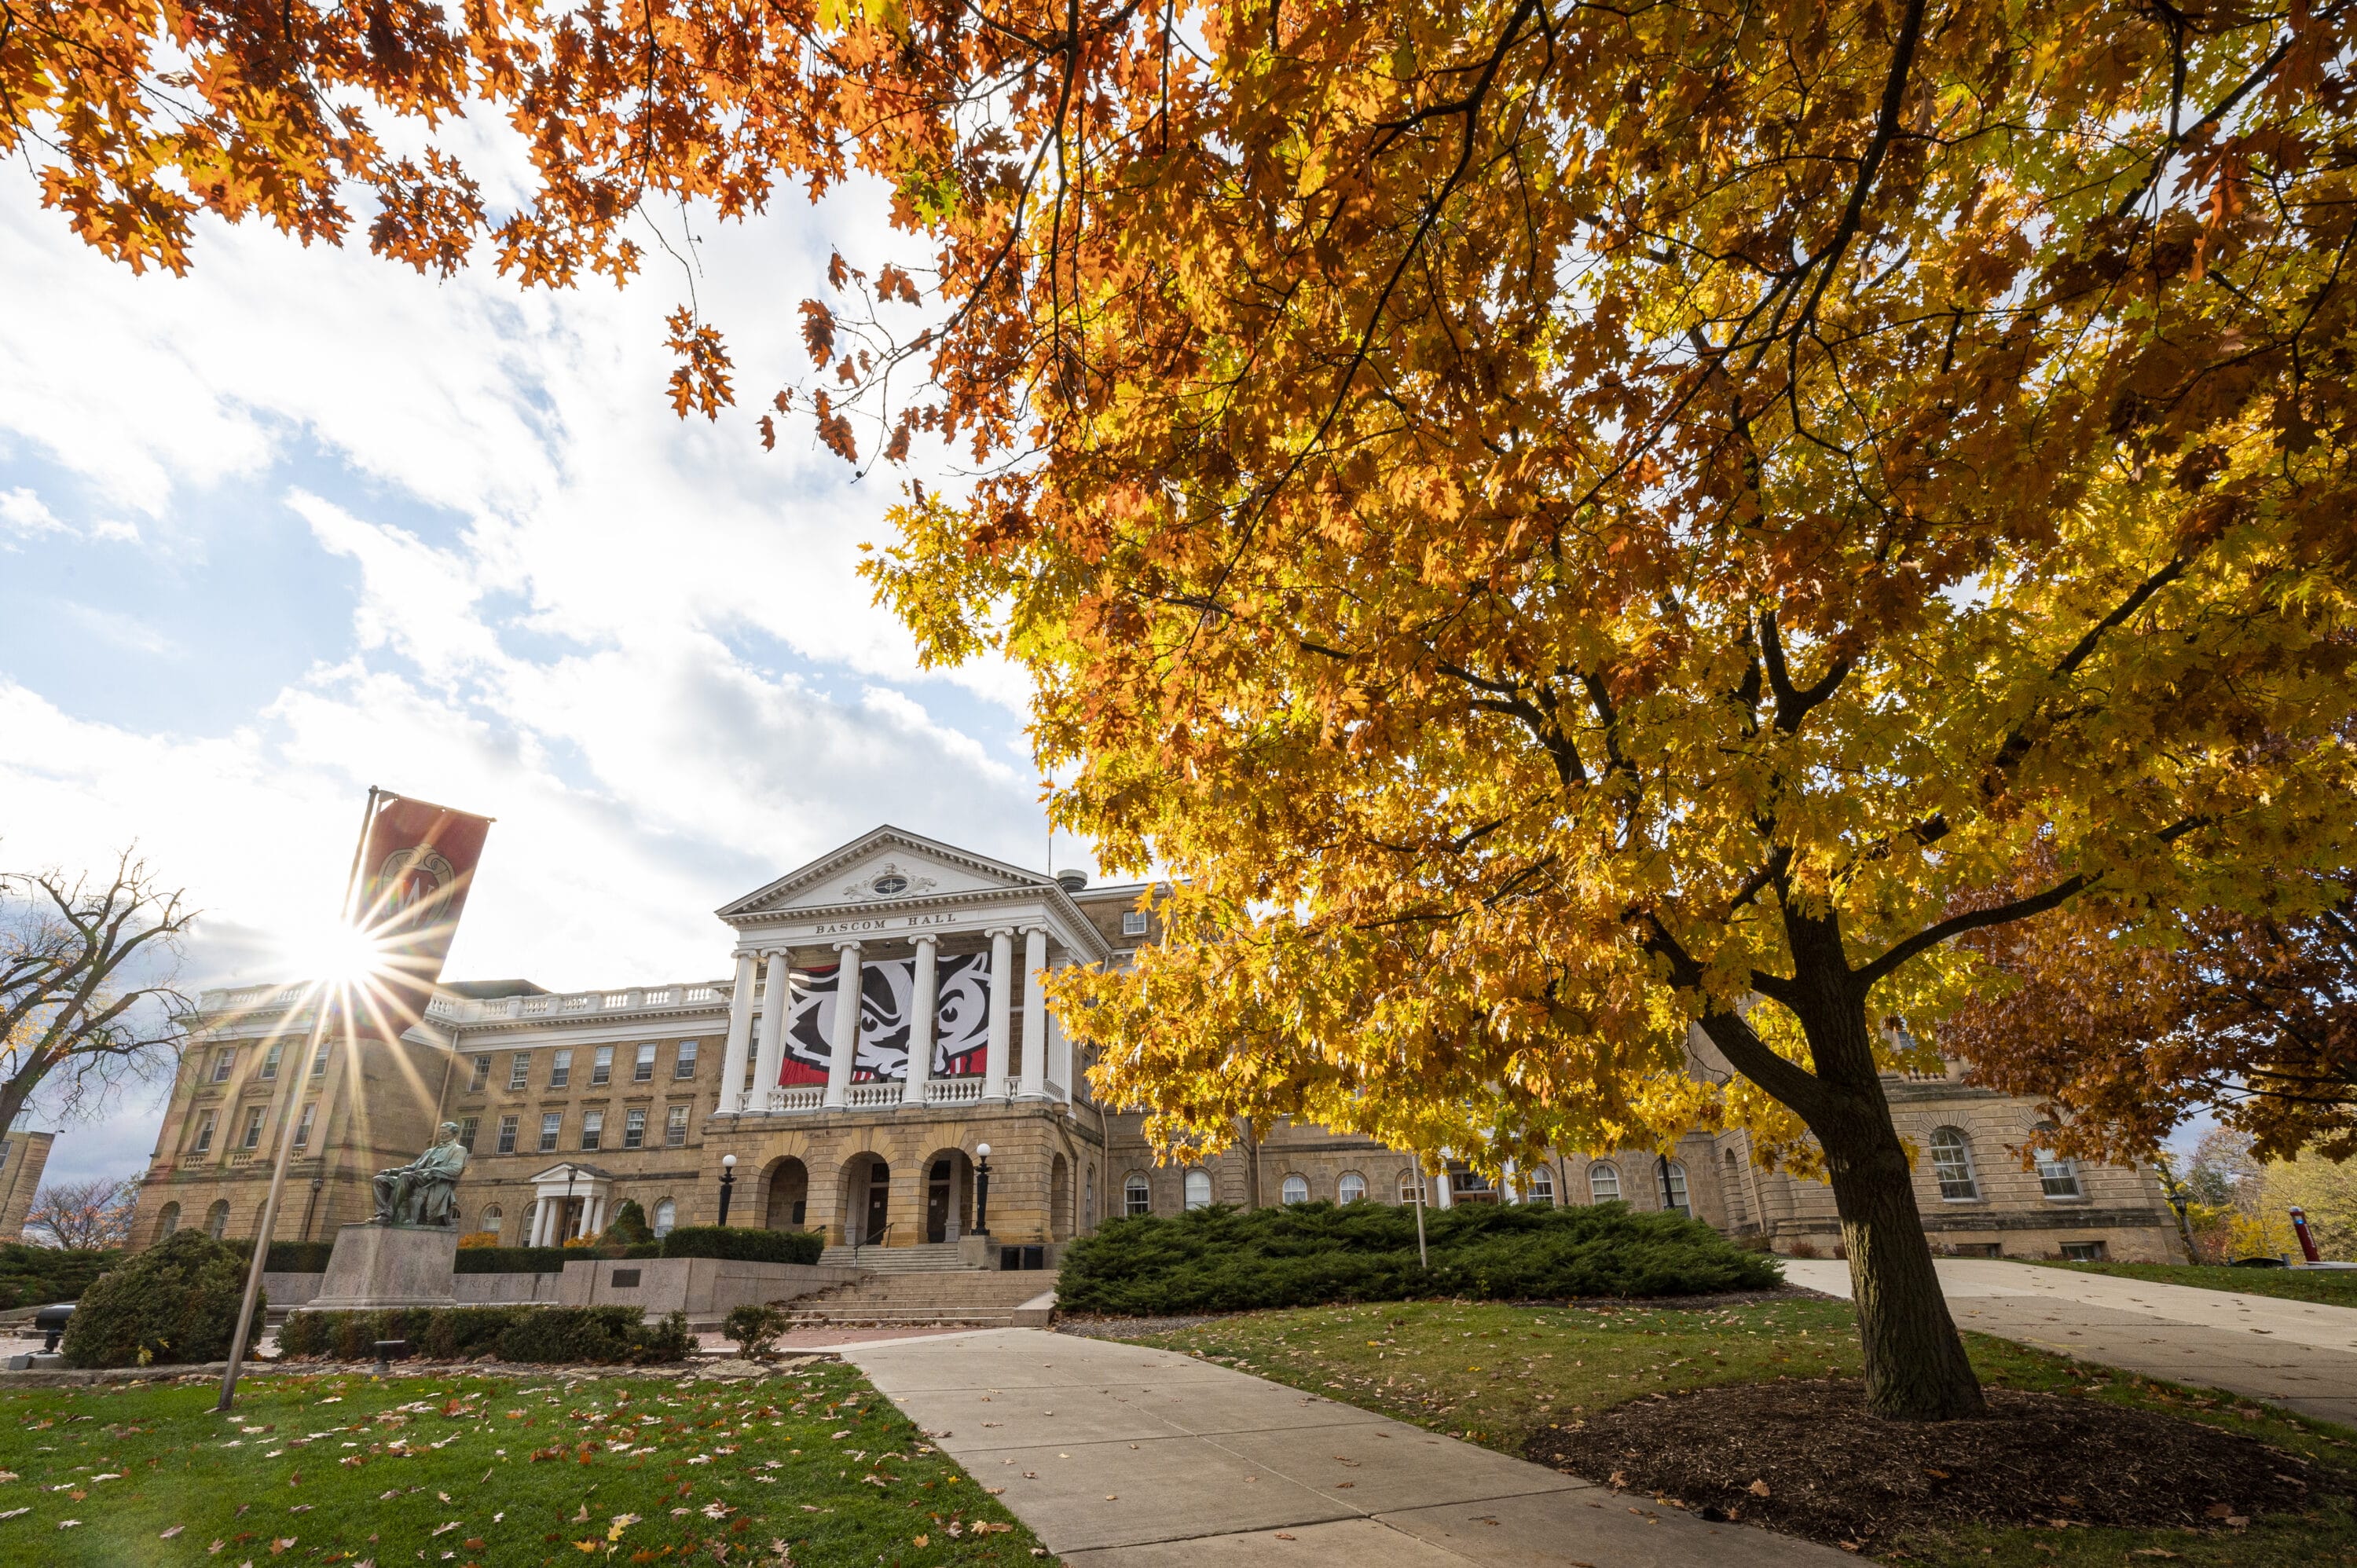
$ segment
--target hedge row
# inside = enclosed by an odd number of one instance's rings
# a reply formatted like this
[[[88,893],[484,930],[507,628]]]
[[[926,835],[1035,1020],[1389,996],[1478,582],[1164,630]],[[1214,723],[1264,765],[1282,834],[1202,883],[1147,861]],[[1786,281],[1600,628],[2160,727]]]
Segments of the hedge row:
[[[705,1257],[737,1261],[806,1264],[817,1262],[825,1247],[823,1232],[810,1230],[796,1231],[716,1226],[675,1227],[662,1239],[662,1257]]]
[[[1325,1202],[1246,1211],[1214,1206],[1177,1216],[1115,1219],[1069,1246],[1058,1282],[1059,1302],[1066,1310],[1143,1316],[1447,1296],[1478,1299],[1551,1299],[1594,1296],[1670,1296],[1773,1287],[1781,1281],[1775,1262],[1730,1244],[1706,1225],[1669,1213],[1636,1213],[1619,1202],[1567,1208],[1480,1205],[1426,1212],[1429,1268],[1418,1262],[1415,1208],[1361,1201],[1340,1207]]]
[[[510,1362],[547,1363],[637,1364],[683,1360],[694,1345],[683,1314],[675,1312],[650,1325],[640,1307],[622,1305],[587,1306],[497,1305],[353,1312],[295,1311],[278,1332],[280,1349],[287,1356],[324,1356],[348,1360],[372,1359],[378,1340],[404,1340],[411,1354],[435,1359],[467,1359],[490,1355]]]
[[[99,1276],[81,1295],[59,1348],[69,1366],[80,1368],[110,1368],[208,1361],[223,1359],[234,1335],[251,1251],[232,1247],[192,1229],[183,1229]],[[253,1337],[258,1338],[267,1297],[257,1302]]]
[[[42,1305],[78,1300],[91,1283],[123,1256],[115,1250],[71,1250],[12,1243],[0,1244],[0,1311],[25,1305]]]
[[[265,1262],[265,1273],[324,1273],[334,1246],[333,1240],[307,1241],[291,1240],[274,1240],[270,1244]],[[252,1238],[226,1240],[224,1243],[250,1261],[253,1243]]]

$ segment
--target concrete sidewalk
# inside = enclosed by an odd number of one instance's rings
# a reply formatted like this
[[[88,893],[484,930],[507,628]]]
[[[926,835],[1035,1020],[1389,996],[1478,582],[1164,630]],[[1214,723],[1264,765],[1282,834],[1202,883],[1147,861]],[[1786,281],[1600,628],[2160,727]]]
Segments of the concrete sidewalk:
[[[2357,1426],[2357,1309],[2127,1279],[1996,1260],[1938,1260],[1936,1267],[1958,1326],[2168,1380],[2222,1389],[2319,1418]],[[1783,1260],[1789,1282],[1847,1299],[1851,1290],[1846,1262]]]
[[[1335,1402],[1171,1352],[1028,1329],[999,1329],[842,1348],[840,1352],[1075,1568],[1285,1564],[1292,1568],[1461,1568],[1469,1562],[1513,1568],[1717,1568],[1730,1562],[1764,1568],[1820,1568],[1851,1560],[1846,1552],[1738,1525],[1717,1524]]]

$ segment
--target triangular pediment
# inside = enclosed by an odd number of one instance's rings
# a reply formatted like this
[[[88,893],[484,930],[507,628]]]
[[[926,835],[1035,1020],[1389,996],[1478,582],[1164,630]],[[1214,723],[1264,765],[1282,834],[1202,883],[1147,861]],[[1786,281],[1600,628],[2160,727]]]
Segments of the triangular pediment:
[[[1055,886],[1047,875],[1013,866],[889,826],[881,826],[720,908],[716,914],[726,921],[772,918],[1000,892],[1037,892]]]

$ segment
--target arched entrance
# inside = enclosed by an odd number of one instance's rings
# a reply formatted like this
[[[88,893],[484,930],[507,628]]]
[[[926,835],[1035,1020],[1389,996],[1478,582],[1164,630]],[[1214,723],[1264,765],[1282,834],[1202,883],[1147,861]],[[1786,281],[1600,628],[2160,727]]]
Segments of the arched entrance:
[[[1072,1188],[1071,1165],[1065,1155],[1060,1153],[1054,1155],[1051,1165],[1049,1202],[1049,1240],[1060,1241],[1070,1238],[1072,1229]]]
[[[968,1228],[972,1207],[973,1168],[971,1160],[961,1148],[942,1149],[927,1158],[923,1167],[924,1213],[923,1241],[935,1244],[957,1240]]]
[[[842,1167],[839,1189],[841,1195],[838,1219],[845,1243],[855,1246],[882,1244],[892,1221],[889,1204],[890,1167],[885,1159],[870,1151],[852,1155]]]
[[[769,1230],[802,1229],[806,1223],[809,1175],[803,1161],[793,1157],[784,1157],[772,1161],[765,1174],[767,1197],[764,1211],[764,1225]]]

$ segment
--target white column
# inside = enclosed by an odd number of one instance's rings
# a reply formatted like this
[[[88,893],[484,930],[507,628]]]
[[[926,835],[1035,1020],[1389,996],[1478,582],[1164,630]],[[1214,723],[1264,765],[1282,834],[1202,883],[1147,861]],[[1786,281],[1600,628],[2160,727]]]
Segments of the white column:
[[[737,954],[735,984],[732,990],[728,1025],[720,1084],[719,1112],[734,1113],[743,1107],[742,1088],[751,1046],[753,1005],[758,969],[757,957],[748,951]]]
[[[768,955],[759,1051],[749,1110],[767,1112],[778,1086],[781,1068],[786,1021],[791,1005],[791,954],[780,950]]]
[[[859,942],[836,943],[839,959],[824,1106],[840,1109],[845,1105],[859,1038],[862,1010],[862,946]]]
[[[1035,927],[1025,932],[1023,1034],[1023,1053],[1020,1096],[1028,1099],[1046,1099],[1046,1071],[1047,1064],[1046,1015],[1042,975],[1048,964],[1048,940],[1046,929]]]
[[[546,1225],[548,1206],[545,1200],[536,1198],[531,1216],[531,1222],[525,1242],[526,1246],[538,1247],[545,1244],[542,1239]]]
[[[1064,1033],[1057,1017],[1050,1012],[1047,1020],[1048,1055],[1048,1069],[1052,1080],[1060,1087],[1061,1100],[1068,1104],[1074,1099],[1075,1088],[1071,1043]]]
[[[582,1235],[594,1237],[602,1231],[605,1202],[605,1196],[594,1191],[588,1196],[584,1207],[582,1230]]]
[[[985,1100],[1006,1099],[1010,1048],[1010,1013],[1012,973],[1012,930],[1008,928],[995,928],[987,932],[991,941],[991,963],[985,1071],[983,1095]]]
[[[902,1103],[919,1106],[926,1101],[934,1052],[937,999],[937,939],[930,934],[916,938],[915,972],[909,1033],[909,1052]]]
[[[1452,1208],[1452,1190],[1450,1177],[1445,1166],[1433,1177],[1434,1206],[1441,1210]]]

